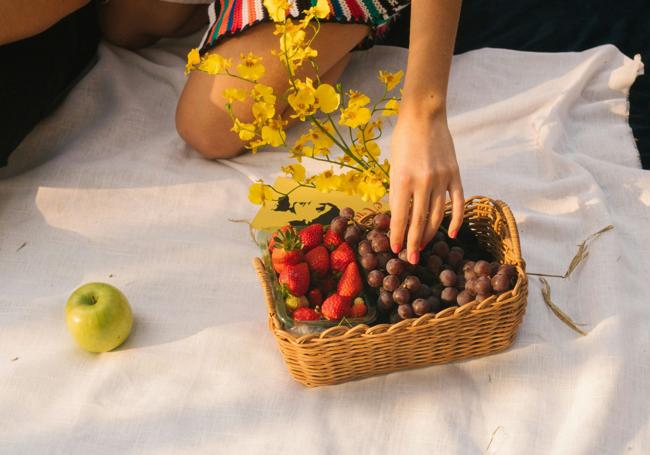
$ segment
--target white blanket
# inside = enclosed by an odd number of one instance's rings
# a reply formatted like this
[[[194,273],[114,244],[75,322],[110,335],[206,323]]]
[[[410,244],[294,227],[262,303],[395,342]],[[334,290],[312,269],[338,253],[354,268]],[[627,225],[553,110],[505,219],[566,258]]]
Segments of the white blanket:
[[[508,201],[517,216],[529,272],[563,273],[582,238],[610,223],[616,227],[594,242],[589,258],[569,280],[550,279],[554,301],[590,334],[581,338],[555,318],[542,301],[537,280],[531,277],[528,311],[514,346],[501,354],[474,360],[386,375],[333,387],[308,390],[291,379],[266,325],[265,306],[249,260],[258,251],[248,238],[247,227],[227,219],[250,219],[257,210],[245,198],[251,178],[273,178],[287,159],[283,152],[266,152],[226,162],[207,162],[186,146],[174,131],[174,105],[184,81],[182,65],[189,42],[166,42],[137,54],[102,44],[99,63],[75,89],[56,114],[44,122],[22,143],[0,188],[0,452],[34,454],[300,453],[591,454],[647,453],[650,442],[650,356],[648,278],[650,267],[650,174],[641,170],[627,118],[627,90],[643,66],[608,45],[580,53],[544,54],[485,49],[455,57],[451,79],[449,113],[467,195],[480,194]],[[127,293],[135,312],[136,324],[128,342],[115,352],[95,356],[78,350],[67,333],[62,312],[68,296],[75,287],[92,280],[111,282]],[[356,54],[344,78],[347,86],[375,91],[377,70],[404,67],[406,54],[402,49],[380,48]]]

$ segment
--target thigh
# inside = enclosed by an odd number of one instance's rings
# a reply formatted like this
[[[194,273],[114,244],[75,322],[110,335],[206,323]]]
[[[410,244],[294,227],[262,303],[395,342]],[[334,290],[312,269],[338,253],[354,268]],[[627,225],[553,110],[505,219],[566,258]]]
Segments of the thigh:
[[[217,140],[222,150],[228,149],[234,154],[233,148],[239,150],[243,145],[235,135],[229,132],[231,122],[225,110],[225,101],[222,96],[223,90],[230,87],[250,88],[250,83],[225,76],[213,76],[195,70],[190,75],[179,100],[177,112],[177,126],[181,135],[192,145],[205,155],[205,150],[213,147],[213,142]],[[274,26],[270,23],[263,23],[256,26],[238,35],[227,39],[215,48],[214,52],[228,58],[232,58],[234,63],[239,59],[240,54],[252,51],[262,57],[266,70],[261,82],[273,87],[277,95],[284,93],[288,88],[288,79],[286,70],[277,57],[270,52],[278,48],[279,38],[273,34]],[[368,35],[368,27],[364,25],[324,23],[312,46],[318,51],[317,62],[321,75],[330,74],[340,75],[348,53]],[[251,120],[250,105],[241,102],[236,108],[235,114],[244,120]],[[286,101],[279,97],[277,109],[282,113],[286,107]],[[302,76],[313,76],[313,69],[306,64]]]

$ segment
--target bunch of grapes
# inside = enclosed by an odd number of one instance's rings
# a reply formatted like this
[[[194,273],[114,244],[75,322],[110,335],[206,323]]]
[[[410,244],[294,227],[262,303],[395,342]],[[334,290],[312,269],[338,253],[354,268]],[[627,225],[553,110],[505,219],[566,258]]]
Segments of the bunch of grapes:
[[[427,313],[436,313],[447,308],[459,306],[475,300],[482,301],[494,294],[506,291],[513,287],[517,277],[516,269],[512,266],[482,260],[476,261],[466,260],[464,249],[457,245],[450,246],[443,233],[438,232],[432,241],[422,250],[419,264],[413,265],[408,262],[406,248],[397,254],[391,252],[389,237],[390,215],[381,212],[373,218],[373,227],[358,243],[357,250],[360,264],[365,271],[368,285],[378,292],[378,309],[384,314],[388,316],[391,323],[401,320],[421,316]]]

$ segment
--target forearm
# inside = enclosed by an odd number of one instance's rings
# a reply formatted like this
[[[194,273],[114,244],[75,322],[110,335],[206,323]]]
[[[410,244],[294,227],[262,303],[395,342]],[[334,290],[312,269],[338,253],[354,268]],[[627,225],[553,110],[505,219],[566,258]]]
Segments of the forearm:
[[[44,31],[66,16],[86,5],[90,0],[0,0],[0,45],[23,39],[35,35]]]
[[[401,111],[405,114],[412,113],[419,116],[439,115],[446,112],[446,98],[449,74],[461,6],[461,0],[411,0],[411,21],[410,44],[406,76],[403,93]]]

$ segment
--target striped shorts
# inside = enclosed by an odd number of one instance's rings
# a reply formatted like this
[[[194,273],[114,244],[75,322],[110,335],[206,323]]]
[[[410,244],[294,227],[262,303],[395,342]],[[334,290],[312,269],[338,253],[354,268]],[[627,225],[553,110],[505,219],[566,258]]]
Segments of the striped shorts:
[[[201,42],[200,51],[202,53],[213,48],[223,39],[241,32],[261,22],[272,21],[263,5],[263,0],[214,0],[209,7],[210,25]],[[371,27],[368,38],[359,47],[366,48],[381,39],[391,21],[409,4],[411,0],[328,0],[331,14],[328,18],[321,22],[327,22],[365,24]],[[290,15],[294,18],[300,18],[303,11],[316,4],[317,0],[295,0]]]

